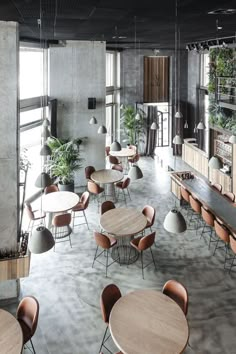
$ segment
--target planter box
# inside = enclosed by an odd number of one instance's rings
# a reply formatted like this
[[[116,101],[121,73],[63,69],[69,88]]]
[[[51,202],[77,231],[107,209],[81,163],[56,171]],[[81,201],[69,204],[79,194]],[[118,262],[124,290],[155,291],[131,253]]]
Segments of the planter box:
[[[0,260],[0,281],[4,281],[13,279],[17,279],[23,277],[25,277],[29,275],[30,265],[30,252],[28,255],[17,258],[7,259]]]

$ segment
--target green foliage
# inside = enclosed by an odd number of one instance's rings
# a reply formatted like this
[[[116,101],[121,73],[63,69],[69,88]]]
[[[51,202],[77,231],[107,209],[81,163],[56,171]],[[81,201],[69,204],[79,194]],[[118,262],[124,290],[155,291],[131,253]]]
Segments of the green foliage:
[[[209,123],[211,124],[227,130],[233,133],[236,133],[236,120],[235,113],[233,113],[230,109],[222,108],[214,101],[210,101],[209,108]]]
[[[51,148],[52,152],[51,159],[49,162],[49,169],[53,177],[57,177],[62,184],[68,184],[74,181],[74,172],[78,170],[82,167],[81,163],[83,159],[79,157],[79,145],[82,141],[81,139],[77,139],[70,141],[71,140],[59,139],[54,137],[50,137],[47,141],[48,146]]]
[[[127,105],[122,108],[121,109],[121,122],[124,126],[125,132],[128,137],[129,141],[130,144],[133,145],[137,144],[139,139],[140,134],[143,132],[144,128],[144,112],[138,108],[137,112],[136,109],[132,106]],[[140,119],[136,120],[136,114],[139,113]]]

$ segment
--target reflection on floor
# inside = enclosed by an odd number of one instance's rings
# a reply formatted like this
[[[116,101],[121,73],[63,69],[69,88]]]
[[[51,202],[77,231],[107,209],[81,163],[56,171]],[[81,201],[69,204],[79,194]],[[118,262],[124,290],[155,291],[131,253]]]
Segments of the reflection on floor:
[[[93,229],[99,229],[99,217],[96,203],[90,202],[87,214],[90,226],[90,232],[85,225],[77,228],[72,236],[73,249],[68,243],[57,244],[56,252],[50,251],[45,254],[32,256],[32,264],[30,276],[21,281],[22,295],[33,295],[38,298],[40,305],[39,325],[33,340],[37,354],[85,354],[98,353],[99,348],[105,327],[101,317],[99,302],[100,292],[105,285],[111,283],[117,284],[123,295],[134,289],[147,288],[161,290],[163,285],[167,280],[172,278],[183,282],[189,291],[190,302],[189,306],[188,319],[190,330],[190,342],[192,349],[188,347],[184,353],[207,354],[235,354],[236,342],[235,330],[236,326],[235,306],[236,308],[235,271],[229,276],[223,269],[223,254],[220,250],[212,257],[213,247],[209,251],[206,242],[190,230],[178,235],[167,233],[162,226],[165,215],[173,205],[174,199],[170,191],[169,173],[159,165],[158,159],[142,158],[139,163],[145,178],[133,182],[130,188],[132,201],[128,201],[128,206],[137,208],[141,210],[146,203],[156,207],[156,246],[153,251],[157,266],[157,271],[151,266],[145,269],[145,281],[142,278],[139,260],[128,267],[115,264],[108,268],[108,278],[105,278],[105,270],[98,262],[93,269],[91,266],[95,250],[95,243],[93,237]],[[115,354],[116,349],[111,340],[110,345]]]

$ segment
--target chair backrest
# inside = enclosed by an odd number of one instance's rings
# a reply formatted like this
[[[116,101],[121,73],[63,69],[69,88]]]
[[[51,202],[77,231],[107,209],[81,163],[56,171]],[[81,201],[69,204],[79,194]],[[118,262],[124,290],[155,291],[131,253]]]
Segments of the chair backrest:
[[[52,184],[52,185],[45,187],[44,192],[44,194],[48,194],[50,193],[59,191],[59,189],[57,185]]]
[[[140,154],[135,154],[134,156],[129,159],[129,161],[131,161],[133,163],[138,162],[140,158]]]
[[[104,249],[109,249],[111,245],[111,243],[109,237],[104,234],[100,233],[101,232],[94,231],[94,237],[97,245]]]
[[[30,203],[25,203],[25,208],[28,216],[30,220],[33,220],[34,218],[34,213],[32,209],[32,207]]]
[[[146,205],[145,205],[142,211],[143,215],[147,218],[147,222],[148,221],[150,225],[148,226],[152,226],[154,223],[155,219],[155,215],[156,211],[155,210],[152,206]]]
[[[115,156],[109,155],[109,162],[112,164],[119,164],[119,161],[117,157]]]
[[[85,167],[85,175],[86,179],[90,179],[91,174],[94,172],[95,172],[95,170],[94,166],[89,166]]]
[[[93,194],[98,194],[102,191],[100,186],[94,182],[90,180],[88,180],[87,187],[88,191]]]
[[[179,282],[175,280],[168,280],[164,285],[162,290],[163,294],[167,295],[169,297],[175,301],[180,307],[186,316],[188,311],[188,302],[189,302],[187,289],[186,289],[184,285]]]
[[[191,194],[182,186],[181,185],[180,192],[181,190],[181,195],[184,200],[189,203],[189,197]]]
[[[63,214],[55,215],[53,218],[52,223],[54,226],[59,227],[68,226],[70,224],[71,220],[71,214],[69,213],[65,213]]]
[[[130,181],[131,181],[129,177],[127,177],[127,179],[126,177],[122,183],[122,189],[124,189],[128,187],[130,183]]]
[[[110,146],[106,146],[105,149],[106,156],[109,156],[110,150]]]
[[[137,147],[134,145],[129,145],[129,149],[135,150],[134,151],[135,154],[137,150]]]
[[[109,324],[109,319],[110,313],[114,305],[121,297],[122,296],[119,288],[114,284],[109,284],[102,290],[100,298],[100,304],[102,317],[105,323]]]
[[[214,226],[214,220],[215,218],[213,214],[208,210],[206,210],[202,205],[201,210],[201,214],[203,219],[206,223],[207,225]]]
[[[234,238],[231,234],[230,236],[230,246],[233,252],[236,254],[236,237],[235,239],[236,235],[233,236],[235,236]]]
[[[143,251],[144,250],[148,249],[149,248],[153,245],[155,238],[155,236],[156,232],[153,232],[148,235],[142,237],[139,242],[138,245],[139,250]]]
[[[213,188],[219,191],[220,192],[222,192],[222,185],[218,183],[214,183],[212,184],[212,188]]]
[[[220,223],[215,219],[214,222],[215,231],[218,237],[225,242],[228,243],[230,242],[229,236],[230,234],[229,230],[222,224]]]
[[[35,297],[31,296],[25,296],[20,302],[17,309],[16,317],[20,324],[22,321],[29,329],[31,338],[33,336],[37,328],[39,312],[39,305],[38,301]]]
[[[189,197],[189,201],[191,206],[194,211],[200,214],[201,212],[201,203],[191,195]]]
[[[111,201],[104,201],[101,205],[101,215],[108,211],[109,210],[116,208],[115,204]]]
[[[80,202],[78,202],[83,204],[83,208],[84,210],[87,209],[89,203],[89,199],[90,195],[88,191],[86,191],[81,195]]]
[[[122,172],[123,172],[123,168],[122,165],[118,164],[116,164],[112,166],[112,169],[115,170]]]
[[[223,195],[228,199],[233,202],[235,201],[235,194],[232,192],[225,192]]]

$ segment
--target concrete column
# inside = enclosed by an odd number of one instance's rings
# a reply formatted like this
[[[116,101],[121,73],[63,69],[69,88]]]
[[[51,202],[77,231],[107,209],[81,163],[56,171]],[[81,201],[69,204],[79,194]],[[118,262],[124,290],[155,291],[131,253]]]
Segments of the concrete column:
[[[0,22],[0,105],[1,109],[0,118],[0,249],[11,249],[17,246],[18,218],[18,175],[17,171],[18,161],[18,83],[18,68],[19,46],[18,24],[13,22]],[[0,282],[0,299],[5,298],[17,296],[17,281],[8,281],[6,282]]]
[[[54,97],[58,99],[57,132],[58,137],[69,138],[88,137],[86,143],[81,146],[81,156],[85,159],[83,162],[83,168],[78,172],[75,182],[77,186],[85,185],[86,181],[84,175],[84,167],[88,165],[93,165],[97,170],[105,167],[105,135],[101,135],[97,134],[98,127],[102,124],[105,124],[105,103],[106,85],[105,81],[106,73],[105,69],[106,51],[104,42],[76,41],[67,41],[66,47],[50,47],[50,67],[49,71],[50,75],[49,84],[51,97]],[[88,97],[96,97],[96,110],[88,110]],[[89,121],[92,115],[96,117],[98,121],[98,125],[90,125]]]

